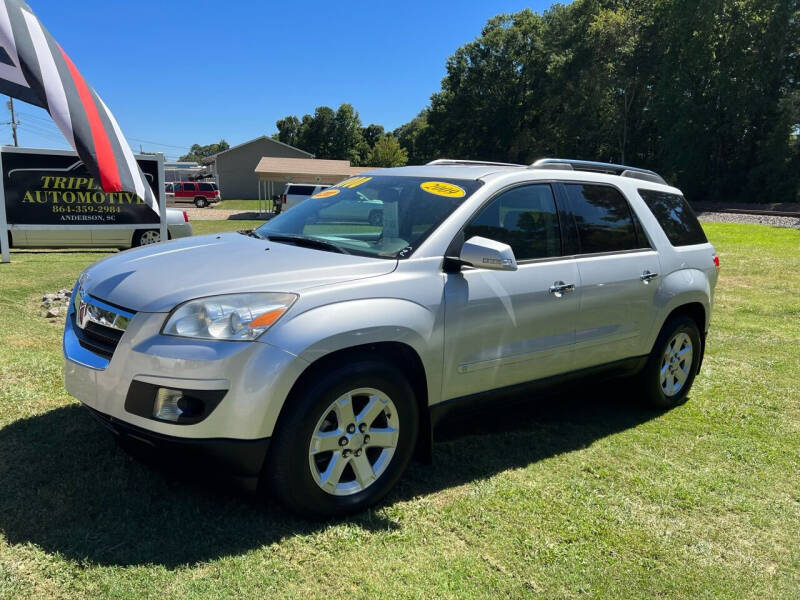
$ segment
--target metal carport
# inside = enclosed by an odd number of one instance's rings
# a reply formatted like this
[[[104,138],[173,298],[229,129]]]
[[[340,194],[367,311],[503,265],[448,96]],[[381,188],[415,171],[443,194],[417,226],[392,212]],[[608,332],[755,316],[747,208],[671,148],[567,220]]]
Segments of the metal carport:
[[[255,169],[257,175],[259,179],[259,212],[266,212],[267,200],[271,199],[275,194],[281,193],[283,189],[276,189],[275,183],[288,182],[318,184],[334,184],[346,178],[376,168],[374,167],[354,167],[346,160],[262,157]]]

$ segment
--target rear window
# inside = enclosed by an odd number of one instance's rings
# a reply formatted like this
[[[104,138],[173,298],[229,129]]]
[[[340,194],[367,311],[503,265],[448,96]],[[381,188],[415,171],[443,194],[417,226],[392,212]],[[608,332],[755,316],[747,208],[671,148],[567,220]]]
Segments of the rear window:
[[[202,191],[213,191],[215,190],[215,186],[213,184],[209,183],[199,183],[199,190]]]
[[[639,189],[639,193],[659,223],[671,244],[675,246],[683,246],[707,243],[707,239],[701,226],[687,201],[680,195],[653,190]]]
[[[310,196],[314,194],[315,190],[315,186],[291,185],[288,189],[286,193],[288,195],[293,195]]]

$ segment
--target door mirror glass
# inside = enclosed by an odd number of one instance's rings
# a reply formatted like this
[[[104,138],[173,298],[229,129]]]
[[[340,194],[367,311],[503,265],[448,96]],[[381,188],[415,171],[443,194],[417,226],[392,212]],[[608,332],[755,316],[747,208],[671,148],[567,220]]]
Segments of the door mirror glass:
[[[513,271],[517,270],[517,263],[512,248],[507,244],[478,236],[474,236],[465,242],[460,253],[460,259],[462,263],[478,268],[482,268],[496,270]]]

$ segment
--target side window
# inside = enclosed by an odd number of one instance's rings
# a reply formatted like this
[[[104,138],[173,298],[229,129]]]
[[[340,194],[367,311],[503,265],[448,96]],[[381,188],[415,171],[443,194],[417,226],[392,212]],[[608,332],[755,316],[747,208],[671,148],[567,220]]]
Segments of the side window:
[[[636,231],[631,211],[626,199],[618,190],[609,186],[585,184],[565,184],[571,209],[574,216],[577,228],[581,253],[595,253],[635,249],[638,247]]]
[[[175,183],[174,186],[174,192],[180,192],[182,188],[180,183]]]
[[[700,224],[688,203],[682,196],[659,191],[640,189],[639,193],[661,226],[670,242],[674,246],[682,246],[706,243],[707,239]]]
[[[214,188],[212,184],[208,183],[200,183],[198,184],[200,192],[201,191],[214,191]]]
[[[551,186],[547,184],[538,184],[518,187],[503,193],[484,208],[465,229],[465,240],[477,235],[511,245],[517,260],[522,260],[561,256],[561,238],[554,197]]]
[[[183,186],[183,190],[187,192],[192,192],[196,191],[196,185],[193,183],[184,183]]]
[[[290,185],[288,192],[287,191],[288,195],[310,196],[314,194],[315,186]]]
[[[173,184],[171,183],[167,183],[165,186],[165,191],[169,193],[172,193],[173,191]]]

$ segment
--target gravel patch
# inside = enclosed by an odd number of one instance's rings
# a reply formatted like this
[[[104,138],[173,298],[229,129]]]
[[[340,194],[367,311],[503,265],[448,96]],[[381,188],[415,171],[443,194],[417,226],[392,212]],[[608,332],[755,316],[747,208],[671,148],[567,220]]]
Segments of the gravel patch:
[[[800,229],[800,218],[792,217],[743,214],[714,212],[699,212],[698,217],[699,221],[729,223],[752,224],[760,224],[786,228],[793,228]]]

